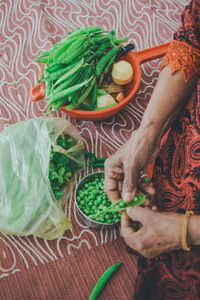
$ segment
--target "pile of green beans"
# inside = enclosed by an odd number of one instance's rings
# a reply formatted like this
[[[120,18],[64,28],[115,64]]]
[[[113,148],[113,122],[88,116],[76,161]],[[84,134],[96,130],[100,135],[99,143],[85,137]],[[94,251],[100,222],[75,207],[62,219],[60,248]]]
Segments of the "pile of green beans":
[[[50,49],[39,54],[37,58],[37,61],[45,64],[43,75],[39,82],[44,81],[45,83],[45,100],[49,99],[47,103],[48,109],[48,113],[52,113],[60,107],[64,106],[68,109],[97,110],[97,97],[99,92],[99,88],[106,74],[114,61],[117,54],[123,47],[120,44],[126,41],[127,37],[116,38],[114,29],[107,33],[99,27],[93,26],[80,29],[68,34],[66,37],[54,45]],[[83,102],[87,99],[87,103]]]
[[[131,206],[138,206],[143,204],[147,196],[142,193],[139,193],[134,197],[132,201],[128,203],[121,199],[114,203],[111,203],[104,191],[104,178],[96,176],[94,178],[87,182],[82,185],[79,189],[77,193],[77,203],[81,211],[87,216],[91,219],[98,222],[107,224],[116,223],[120,221],[120,212]]]

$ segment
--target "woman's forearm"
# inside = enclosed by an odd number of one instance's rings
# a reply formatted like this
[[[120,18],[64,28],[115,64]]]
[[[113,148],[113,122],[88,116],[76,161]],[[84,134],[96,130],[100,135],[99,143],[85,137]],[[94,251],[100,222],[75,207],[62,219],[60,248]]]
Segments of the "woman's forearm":
[[[155,87],[149,103],[145,112],[139,129],[141,133],[145,133],[152,135],[152,139],[155,135],[155,138],[161,139],[164,134],[170,126],[179,113],[186,103],[192,92],[193,84],[193,80],[188,81],[190,82],[185,83],[182,71],[178,71],[171,75],[169,66],[166,66],[160,73],[157,83]]]

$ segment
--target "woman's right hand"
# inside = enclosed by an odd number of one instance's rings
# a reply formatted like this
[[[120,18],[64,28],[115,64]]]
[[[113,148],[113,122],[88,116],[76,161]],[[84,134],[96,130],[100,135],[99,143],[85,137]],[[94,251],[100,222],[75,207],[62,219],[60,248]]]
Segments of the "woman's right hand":
[[[138,181],[144,192],[153,195],[155,190],[149,185],[145,183],[140,180],[141,176],[141,172],[147,167],[149,163],[155,159],[159,151],[159,139],[152,138],[151,133],[145,134],[145,130],[137,129],[139,130],[134,131],[130,139],[117,151],[105,161],[105,191],[108,196],[112,201],[116,201],[121,198],[128,202],[132,200],[136,192],[138,185]]]

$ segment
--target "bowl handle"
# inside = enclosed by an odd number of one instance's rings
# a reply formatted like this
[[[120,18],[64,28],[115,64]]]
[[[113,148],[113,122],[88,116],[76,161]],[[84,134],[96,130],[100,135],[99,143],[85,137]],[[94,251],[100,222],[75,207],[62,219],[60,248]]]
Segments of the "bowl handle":
[[[45,83],[43,82],[38,83],[37,85],[33,87],[30,93],[30,99],[33,103],[34,102],[41,100],[45,98]],[[42,62],[40,65],[40,69],[39,78],[42,78],[42,76],[44,69],[44,65]]]
[[[30,93],[30,98],[32,102],[35,102],[41,100],[45,98],[45,84],[44,82],[40,82],[40,83],[33,87]]]
[[[139,51],[133,52],[136,56],[137,57],[140,64],[141,64],[148,61],[164,56],[166,54],[168,47],[170,43],[170,42],[163,44],[153,47],[149,48]]]

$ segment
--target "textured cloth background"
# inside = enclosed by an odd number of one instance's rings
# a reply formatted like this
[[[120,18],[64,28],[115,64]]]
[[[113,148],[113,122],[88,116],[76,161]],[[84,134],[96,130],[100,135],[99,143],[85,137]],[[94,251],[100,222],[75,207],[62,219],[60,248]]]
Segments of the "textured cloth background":
[[[115,29],[118,36],[129,35],[129,42],[136,44],[136,50],[154,46],[171,40],[175,31],[181,22],[180,15],[183,8],[190,1],[178,0],[85,0],[81,1],[55,0],[34,1],[28,0],[0,0],[0,130],[12,123],[42,115],[45,110],[44,102],[31,103],[29,99],[29,92],[36,82],[39,72],[39,65],[35,61],[37,54],[43,49],[47,49],[55,42],[61,39],[66,33],[80,27],[96,25],[101,26],[106,30]],[[76,214],[74,207],[74,200],[72,196],[66,209],[66,214],[72,219],[73,229],[65,234],[63,238],[50,242],[31,237],[24,238],[0,235],[0,299],[77,299],[86,300],[96,280],[107,267],[113,263],[123,261],[124,263],[119,272],[99,299],[132,299],[134,284],[136,277],[136,256],[128,254],[124,243],[121,238],[118,230],[96,232],[89,229],[83,224]],[[111,154],[127,140],[133,130],[137,128],[156,82],[160,60],[155,60],[142,65],[143,76],[139,92],[129,105],[122,111],[113,117],[100,122],[89,122],[71,119],[62,113],[58,112],[53,115],[68,118],[79,130],[84,140],[87,150],[94,152],[98,156],[107,156]],[[87,174],[87,169],[77,178],[78,182],[81,177]]]

